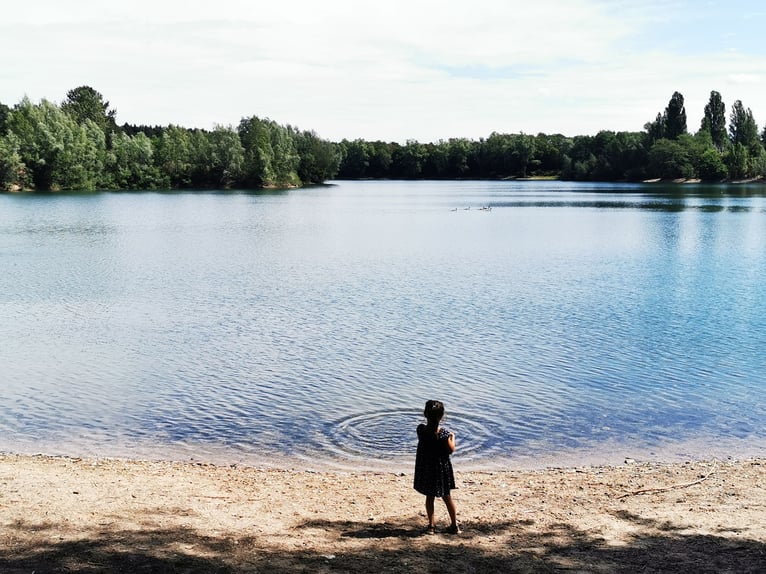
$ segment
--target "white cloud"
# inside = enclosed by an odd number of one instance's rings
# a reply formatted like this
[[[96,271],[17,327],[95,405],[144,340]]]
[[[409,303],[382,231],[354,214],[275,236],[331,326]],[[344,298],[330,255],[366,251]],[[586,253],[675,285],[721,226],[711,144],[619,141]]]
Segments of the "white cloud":
[[[763,76],[759,74],[749,73],[737,73],[735,74],[729,74],[729,79],[732,84],[757,84],[763,82]]]

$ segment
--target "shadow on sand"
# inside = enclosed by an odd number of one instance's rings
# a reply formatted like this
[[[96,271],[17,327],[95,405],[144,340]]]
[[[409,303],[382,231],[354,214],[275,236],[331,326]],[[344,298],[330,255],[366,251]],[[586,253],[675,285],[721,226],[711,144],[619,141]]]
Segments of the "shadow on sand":
[[[255,536],[243,538],[207,537],[188,529],[127,531],[95,530],[63,538],[63,525],[19,523],[3,527],[0,550],[0,573],[12,574],[131,572],[137,573],[344,572],[357,573],[384,572],[510,572],[725,573],[763,573],[766,568],[766,546],[763,542],[715,535],[685,534],[671,524],[659,523],[622,511],[616,515],[619,519],[652,531],[652,535],[634,537],[626,546],[609,546],[596,534],[580,530],[570,524],[558,524],[541,533],[533,529],[530,521],[487,524],[466,524],[463,535],[421,535],[410,521],[400,524],[375,524],[315,520],[300,524],[295,528],[323,531],[324,548],[332,547],[332,553],[316,550],[315,544],[275,544]],[[37,543],[24,543],[32,532]],[[284,535],[289,539],[296,533],[290,531]]]

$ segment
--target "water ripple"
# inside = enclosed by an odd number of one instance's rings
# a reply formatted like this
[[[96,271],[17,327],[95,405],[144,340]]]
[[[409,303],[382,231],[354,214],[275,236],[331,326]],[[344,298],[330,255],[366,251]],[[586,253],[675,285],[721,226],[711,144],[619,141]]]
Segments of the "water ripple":
[[[416,427],[423,421],[422,414],[415,410],[405,409],[394,409],[360,414],[343,418],[329,425],[325,437],[318,446],[340,458],[370,460],[395,460],[414,456],[417,444]],[[451,411],[441,425],[455,433],[461,459],[469,460],[478,454],[484,456],[496,450],[499,436],[496,424],[489,419],[472,414]]]

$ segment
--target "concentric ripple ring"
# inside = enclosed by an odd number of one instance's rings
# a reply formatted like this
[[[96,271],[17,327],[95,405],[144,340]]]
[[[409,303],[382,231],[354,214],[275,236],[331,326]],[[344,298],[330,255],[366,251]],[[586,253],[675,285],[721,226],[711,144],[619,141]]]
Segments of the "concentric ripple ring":
[[[410,408],[378,411],[351,416],[335,421],[328,430],[327,436],[328,444],[322,445],[332,456],[340,458],[361,458],[387,460],[394,460],[414,456],[417,446],[416,427],[424,421],[421,412]],[[491,432],[492,422],[476,415],[450,411],[442,422],[442,426],[455,433],[461,458],[473,458],[486,456],[496,448],[496,436]]]

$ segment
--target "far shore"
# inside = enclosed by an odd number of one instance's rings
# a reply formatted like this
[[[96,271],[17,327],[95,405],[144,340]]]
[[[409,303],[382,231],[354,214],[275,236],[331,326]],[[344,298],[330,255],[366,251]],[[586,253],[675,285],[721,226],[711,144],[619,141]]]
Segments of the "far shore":
[[[659,178],[643,180],[641,183],[651,184],[655,183],[668,184],[699,184],[722,185],[738,185],[766,183],[766,180],[762,177],[755,177],[753,178],[734,180],[709,181],[696,178],[663,179]]]
[[[447,535],[445,509],[437,505],[437,535],[422,534],[425,521],[423,498],[412,489],[412,472],[313,471],[212,464],[8,454],[0,454],[0,572],[11,574],[35,572],[350,572],[564,572],[762,572],[766,561],[766,458],[692,460],[674,463],[626,461],[612,466],[577,466],[531,470],[457,471],[458,489],[454,494],[464,532],[460,535]]]
[[[533,175],[524,177],[516,176],[510,176],[499,178],[481,179],[469,178],[468,181],[503,181],[534,182],[555,181],[588,184],[622,184],[626,183],[641,184],[672,184],[731,185],[766,184],[766,180],[763,176],[744,179],[730,179],[715,181],[696,178],[683,178],[671,179],[655,178],[638,181],[618,180],[588,180],[578,181],[561,179],[559,175]],[[142,190],[106,189],[96,190],[92,193],[104,192],[127,193],[138,191],[163,192],[230,191],[237,188],[224,187],[218,188],[179,188],[178,187]],[[332,180],[319,183],[311,183],[303,185],[287,184],[281,185],[273,184],[247,189],[253,192],[264,191],[262,192],[299,189],[303,187],[314,187],[332,184]],[[45,193],[56,194],[79,193],[81,192],[70,190],[64,191],[57,189],[52,190],[38,191],[32,188],[22,188],[16,184],[4,190],[0,189],[0,193]],[[385,181],[389,178],[360,178],[346,181]],[[390,180],[393,181],[430,181],[428,180],[412,179],[410,180]],[[434,180],[435,181],[463,181],[459,179]]]

